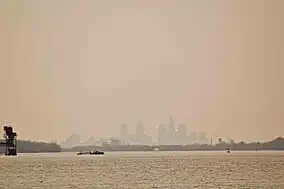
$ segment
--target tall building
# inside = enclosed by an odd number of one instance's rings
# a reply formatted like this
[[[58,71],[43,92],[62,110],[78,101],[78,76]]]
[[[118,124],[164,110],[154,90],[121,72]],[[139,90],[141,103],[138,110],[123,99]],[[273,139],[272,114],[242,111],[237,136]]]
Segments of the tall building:
[[[158,140],[158,144],[161,145],[163,145],[167,143],[167,132],[166,128],[164,124],[162,124],[158,126],[158,132],[157,130],[158,137],[157,135]]]
[[[138,136],[142,136],[146,133],[144,133],[144,128],[143,123],[139,120],[137,125],[136,126],[136,135]]]
[[[139,120],[137,125],[136,126],[135,142],[138,144],[144,144],[145,142],[145,136],[147,135],[145,135],[143,123]]]
[[[129,141],[129,135],[128,128],[127,124],[122,124],[120,128],[120,141],[121,139],[124,143],[128,143]]]
[[[175,124],[172,116],[170,116],[168,128],[167,134],[168,132],[168,143],[170,144],[174,144],[175,142]]]
[[[176,140],[176,143],[180,145],[183,145],[187,143],[187,135],[186,124],[179,124],[178,127],[178,129],[175,136]]]

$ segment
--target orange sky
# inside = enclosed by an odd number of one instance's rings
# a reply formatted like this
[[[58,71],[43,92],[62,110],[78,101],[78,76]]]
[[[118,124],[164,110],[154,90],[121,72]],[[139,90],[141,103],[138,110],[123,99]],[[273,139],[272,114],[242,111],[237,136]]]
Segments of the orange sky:
[[[186,123],[189,131],[206,131],[211,135],[224,135],[238,139],[266,140],[278,135],[284,135],[283,119],[284,107],[283,95],[284,25],[284,2],[280,0],[252,0],[248,1],[236,0],[205,0],[195,1],[191,0],[121,1],[90,0],[80,1],[71,0],[51,1],[24,0],[20,1],[1,0],[0,5],[0,90],[0,124],[14,123],[21,138],[40,140],[62,139],[73,133],[98,137],[118,134],[120,124],[127,123],[134,129],[136,121],[143,120],[147,133],[153,134],[157,125],[168,121],[168,117],[172,114],[178,123]]]

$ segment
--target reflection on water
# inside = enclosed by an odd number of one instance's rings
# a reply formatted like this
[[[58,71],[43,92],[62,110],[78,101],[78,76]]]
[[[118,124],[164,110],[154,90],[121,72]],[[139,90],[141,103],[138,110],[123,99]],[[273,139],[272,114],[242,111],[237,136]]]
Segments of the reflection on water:
[[[76,153],[42,154],[21,154],[17,157],[0,157],[0,188],[26,189],[41,188],[51,189],[74,188],[119,188],[123,189],[130,188],[185,188],[201,188],[250,188],[257,189],[261,188],[266,189],[275,188],[284,189],[284,152],[233,152],[229,154],[225,152],[108,152],[103,156],[76,156]]]

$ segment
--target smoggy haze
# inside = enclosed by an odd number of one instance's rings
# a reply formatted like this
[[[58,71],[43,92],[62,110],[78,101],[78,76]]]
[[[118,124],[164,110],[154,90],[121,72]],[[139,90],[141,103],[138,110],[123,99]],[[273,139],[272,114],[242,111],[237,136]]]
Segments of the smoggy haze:
[[[37,140],[63,139],[73,133],[98,136],[118,135],[120,124],[125,123],[134,128],[138,119],[142,120],[148,134],[153,135],[158,124],[167,122],[170,114],[180,123],[186,123],[189,130],[207,131],[210,136],[223,132],[231,138],[248,140],[265,140],[280,135],[284,135],[284,79],[283,75],[284,49],[284,1],[280,0],[194,0],[150,0],[136,1],[86,0],[82,1],[68,0],[53,1],[45,0],[24,0],[18,1],[0,0],[0,106],[0,124],[13,123],[21,137]]]

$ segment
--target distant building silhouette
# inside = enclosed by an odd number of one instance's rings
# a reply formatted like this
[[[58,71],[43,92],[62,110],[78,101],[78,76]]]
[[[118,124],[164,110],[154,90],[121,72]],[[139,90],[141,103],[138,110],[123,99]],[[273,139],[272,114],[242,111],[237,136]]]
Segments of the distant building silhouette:
[[[94,137],[90,136],[83,144],[88,146],[92,145],[96,145],[97,143],[97,142]]]
[[[167,143],[167,133],[166,126],[163,124],[162,124],[158,126],[158,130],[157,134],[158,132],[158,138],[157,136],[158,140],[158,144],[163,145]]]
[[[151,144],[152,142],[152,137],[146,135],[145,130],[144,132],[144,127],[143,123],[139,120],[136,126],[136,130],[135,139],[132,141],[135,142],[137,144]]]
[[[80,135],[76,134],[74,134],[72,135],[66,139],[66,140],[62,142],[61,146],[65,148],[70,148],[78,145],[82,142],[81,141]]]
[[[129,133],[127,124],[125,124],[121,125],[120,130],[120,140],[121,140],[123,144],[133,144],[140,145],[145,144],[149,145],[152,144],[152,138],[151,136],[147,136],[144,130],[144,126],[142,122],[139,120],[136,126],[135,133],[133,134]]]
[[[199,132],[198,141],[199,144],[209,144],[209,138],[207,136],[206,132]]]
[[[206,132],[190,132],[188,136],[187,132],[187,128],[186,124],[178,124],[176,129],[175,122],[172,116],[170,116],[168,124],[160,124],[157,128],[157,144],[162,145],[176,145],[199,144],[210,144],[210,140],[207,136]],[[144,125],[143,125],[142,121],[139,120],[137,124],[135,129],[135,133],[129,133],[127,124],[122,124],[120,127],[120,135],[119,139],[124,143],[122,144],[141,145],[149,145],[153,144],[152,139],[152,137],[147,135],[144,129]]]
[[[145,135],[143,123],[139,120],[137,125],[136,126],[136,136],[139,138],[144,136]]]
[[[124,141],[122,142],[128,144],[130,141],[129,142],[130,138],[127,124],[122,124],[120,128],[120,140]]]
[[[198,142],[198,136],[197,132],[190,132],[189,136],[188,137],[188,143],[190,144],[194,144]]]
[[[175,144],[175,123],[172,116],[170,116],[168,128],[167,135],[168,135],[167,139],[168,138],[167,140],[168,144]]]
[[[178,127],[178,129],[175,135],[176,143],[182,145],[187,144],[187,135],[186,124],[179,124]]]
[[[113,146],[120,146],[122,143],[119,139],[112,137],[110,138],[109,138],[107,142],[108,142],[108,145]]]

